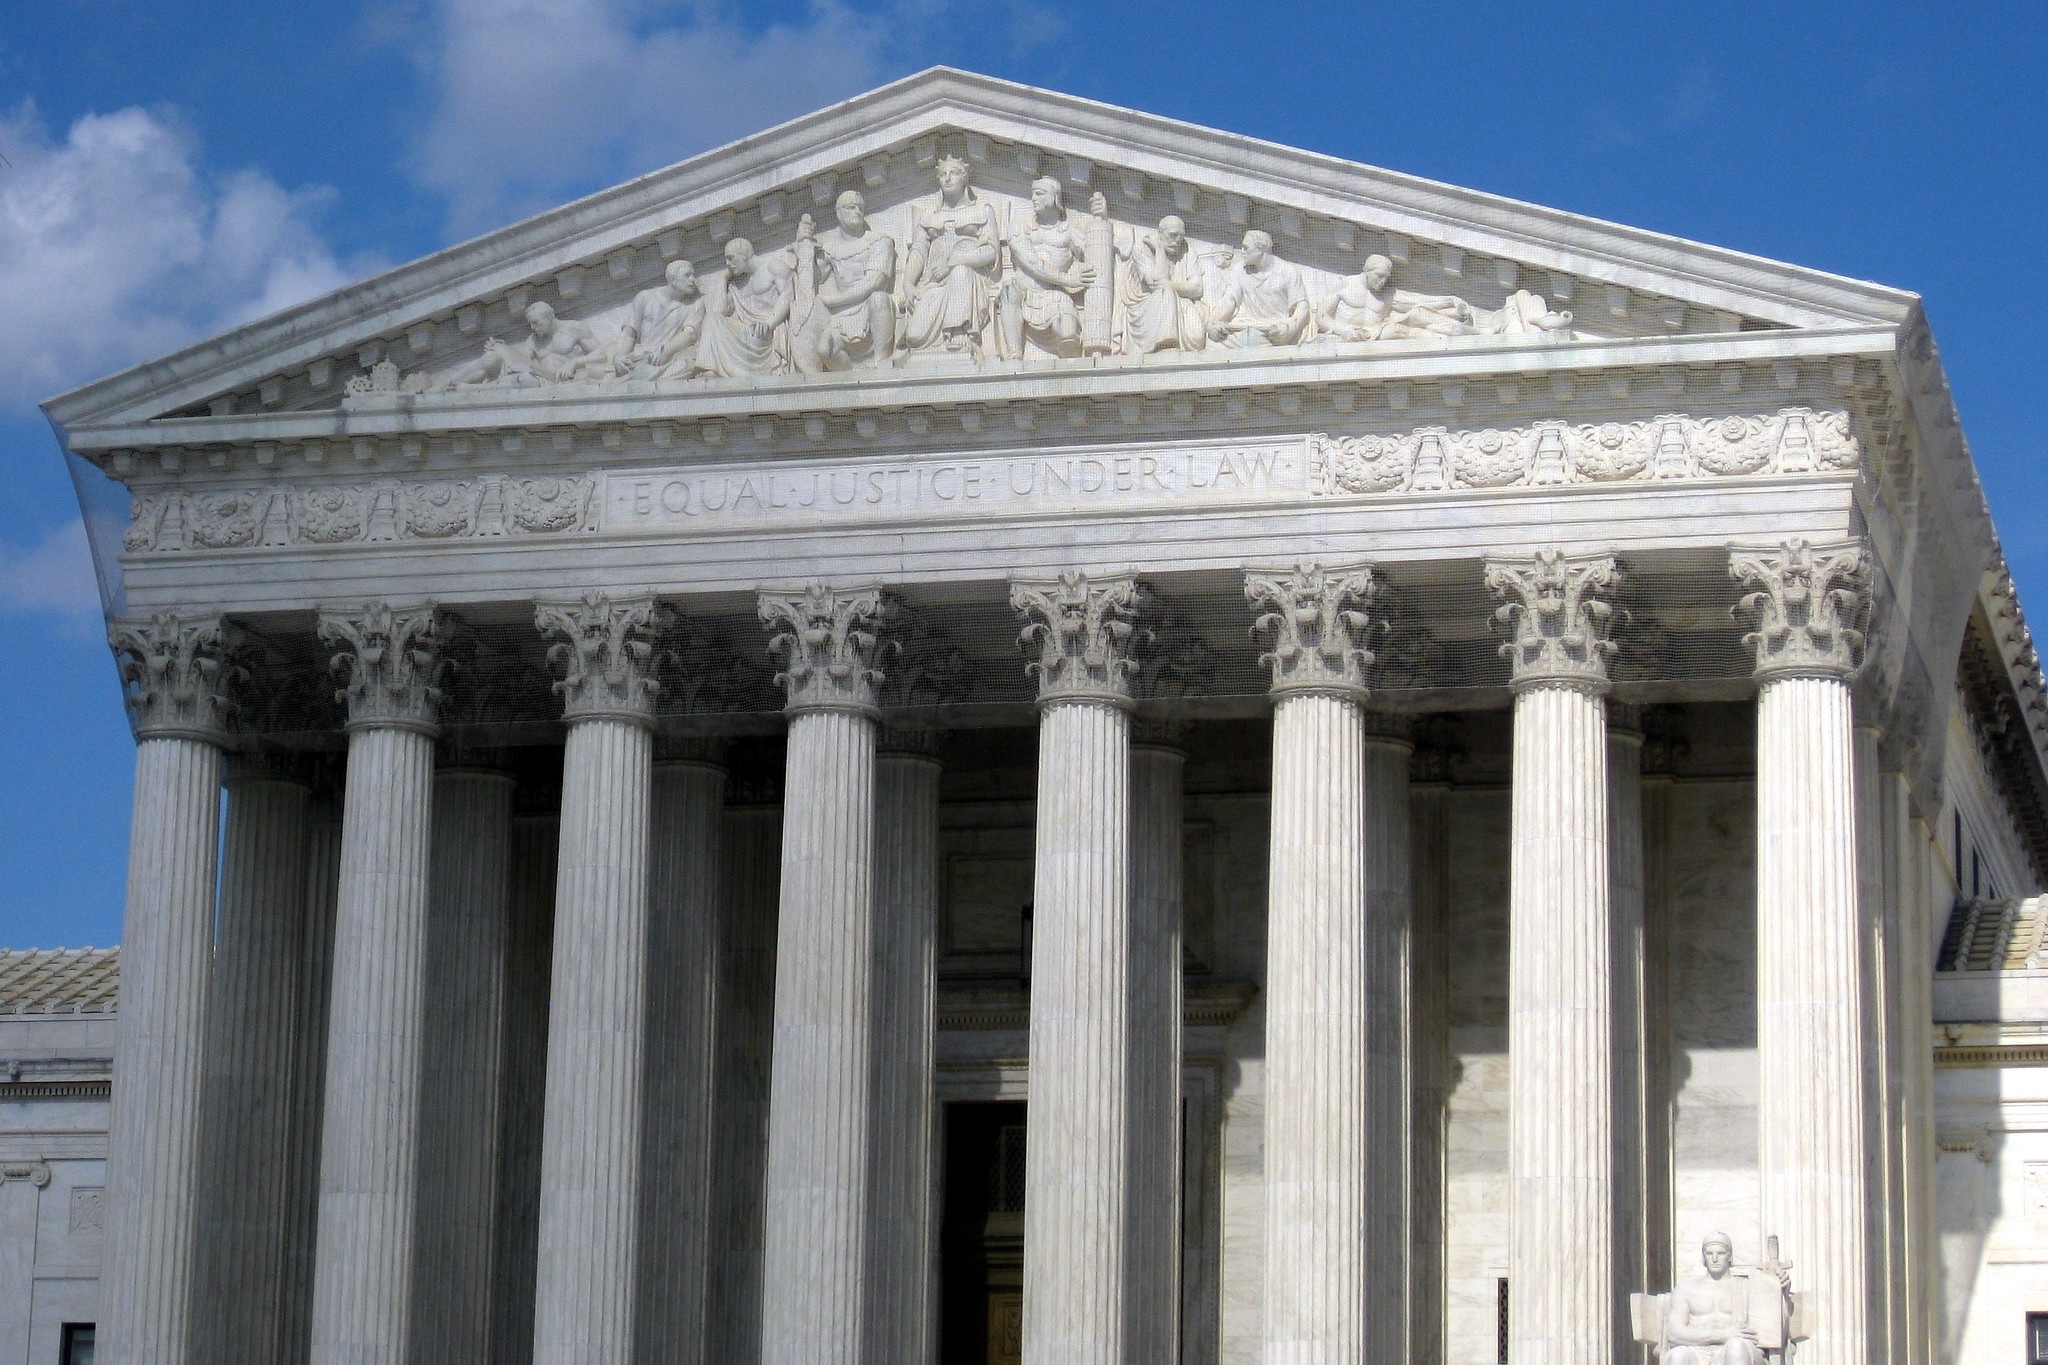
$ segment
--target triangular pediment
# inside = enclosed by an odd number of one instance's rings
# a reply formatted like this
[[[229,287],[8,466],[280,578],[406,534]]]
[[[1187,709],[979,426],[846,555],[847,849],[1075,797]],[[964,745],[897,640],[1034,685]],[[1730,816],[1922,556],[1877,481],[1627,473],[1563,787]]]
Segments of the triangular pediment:
[[[354,409],[520,409],[515,420],[534,424],[533,402],[572,398],[582,421],[607,405],[868,378],[893,385],[1085,366],[1093,370],[1184,370],[1186,388],[1214,387],[1213,367],[1227,362],[1640,343],[1783,329],[1894,328],[1911,313],[1912,295],[975,75],[938,68],[434,255],[52,400],[47,409],[77,439],[167,419],[276,419]],[[900,314],[923,310],[921,330],[885,359],[864,351],[837,377],[789,334],[775,337],[758,373],[629,362],[635,297],[660,286],[669,262],[690,260],[715,313],[725,290],[724,247],[737,236],[792,273],[802,219],[831,234],[836,199],[848,189],[863,195],[873,232],[891,239]],[[936,170],[950,157],[966,162],[971,193],[1000,240],[1000,261],[980,268],[964,307],[982,309],[972,340],[932,318],[955,305],[919,301],[912,242],[940,205]],[[1029,320],[1021,347],[1006,338],[998,299],[1034,224],[1030,188],[1041,176],[1059,182],[1066,210],[1049,224],[1072,223],[1075,244],[1092,223],[1113,277],[1096,298],[1025,284],[1008,307]],[[1205,301],[1178,324],[1189,344],[1161,343],[1177,324],[1133,322],[1134,262],[1170,214],[1185,225],[1184,273],[1205,284]],[[1221,303],[1243,282],[1241,245],[1256,230],[1306,297],[1308,322],[1271,344],[1269,323],[1287,310],[1286,287]],[[558,359],[490,361],[492,344],[531,348],[525,310],[541,302],[578,338]],[[1369,256],[1386,260],[1371,299],[1358,282]]]

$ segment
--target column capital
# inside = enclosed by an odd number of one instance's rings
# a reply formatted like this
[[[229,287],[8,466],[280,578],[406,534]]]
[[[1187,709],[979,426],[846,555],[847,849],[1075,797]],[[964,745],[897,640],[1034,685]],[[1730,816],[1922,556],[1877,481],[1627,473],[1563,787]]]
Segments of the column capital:
[[[1126,708],[1130,703],[1130,680],[1138,665],[1132,655],[1136,634],[1132,621],[1139,597],[1136,580],[1128,574],[1091,579],[1078,570],[1047,580],[1014,580],[1009,595],[1013,610],[1028,619],[1019,639],[1024,648],[1038,647],[1039,658],[1027,665],[1027,672],[1038,676],[1040,705],[1083,700]]]
[[[108,636],[123,683],[125,696],[137,739],[186,738],[219,745],[224,738],[227,716],[233,705],[228,692],[239,671],[229,661],[234,629],[219,614],[187,615],[163,612],[147,617],[121,617],[110,622]]]
[[[651,596],[614,599],[603,593],[590,593],[575,601],[537,601],[535,623],[542,635],[562,637],[548,647],[548,662],[562,667],[565,675],[552,686],[564,699],[563,717],[568,724],[601,719],[651,727],[658,684],[652,676],[653,645],[650,637],[664,624],[666,615]]]
[[[1273,631],[1272,648],[1259,659],[1272,668],[1272,696],[1309,693],[1336,694],[1362,703],[1367,694],[1367,677],[1376,657],[1365,645],[1371,623],[1367,610],[1379,590],[1368,565],[1324,565],[1306,561],[1289,568],[1274,570],[1252,569],[1246,571],[1245,592],[1249,603],[1262,610],[1252,629]]]
[[[1860,665],[1872,598],[1870,553],[1860,539],[1816,546],[1796,537],[1776,547],[1730,548],[1729,575],[1754,590],[1744,596],[1735,611],[1749,616],[1756,628],[1744,636],[1744,645],[1755,652],[1754,676],[1761,682],[1788,676],[1847,678]]]
[[[841,590],[814,583],[797,592],[762,591],[758,600],[758,619],[771,631],[770,652],[784,655],[785,665],[775,681],[786,688],[788,713],[825,710],[844,710],[873,716],[877,709],[877,686],[884,678],[878,667],[882,645],[875,629],[884,613],[879,588]]]
[[[1604,694],[1609,684],[1607,660],[1617,649],[1609,638],[1615,610],[1603,597],[1617,585],[1621,574],[1613,556],[1568,556],[1559,548],[1545,548],[1526,560],[1489,560],[1485,567],[1485,586],[1504,603],[1494,611],[1494,619],[1509,630],[1512,638],[1499,649],[1512,662],[1512,686],[1517,692],[1535,687],[1563,687]]]
[[[336,694],[348,707],[347,729],[398,728],[434,734],[438,727],[442,665],[438,608],[433,602],[400,608],[379,601],[353,607],[321,609],[317,631],[322,642],[344,646],[330,661],[330,666],[345,677],[345,686]]]
[[[937,729],[885,725],[878,734],[877,747],[878,754],[926,760],[935,764],[939,763],[945,740],[945,732]]]

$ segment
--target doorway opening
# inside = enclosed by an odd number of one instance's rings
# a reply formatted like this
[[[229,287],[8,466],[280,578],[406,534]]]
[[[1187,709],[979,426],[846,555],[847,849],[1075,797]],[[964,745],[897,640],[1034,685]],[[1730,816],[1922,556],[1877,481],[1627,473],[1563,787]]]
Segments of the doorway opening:
[[[940,1365],[1022,1365],[1021,1332],[1026,1105],[1020,1101],[947,1104],[941,1245]]]

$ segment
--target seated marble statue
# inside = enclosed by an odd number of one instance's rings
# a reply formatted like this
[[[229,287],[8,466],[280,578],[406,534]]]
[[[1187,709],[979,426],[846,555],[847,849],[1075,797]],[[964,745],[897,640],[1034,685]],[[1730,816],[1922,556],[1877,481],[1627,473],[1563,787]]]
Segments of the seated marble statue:
[[[1204,349],[1208,336],[1207,319],[1201,304],[1205,290],[1202,272],[1181,217],[1169,215],[1161,219],[1156,232],[1133,237],[1120,233],[1117,243],[1118,255],[1126,260],[1119,294],[1123,302],[1124,353],[1138,355],[1173,349],[1188,351]]]
[[[787,368],[782,342],[783,327],[790,315],[793,292],[791,271],[785,262],[756,255],[749,239],[733,238],[724,247],[726,275],[723,289],[709,301],[693,365],[693,373],[732,379],[744,379],[776,373]]]
[[[885,364],[894,354],[896,338],[896,315],[891,295],[895,279],[896,247],[893,239],[874,230],[866,217],[864,196],[850,189],[839,195],[834,206],[838,226],[818,236],[808,213],[799,222],[799,251],[809,241],[815,273],[813,299],[798,302],[806,314],[792,322],[792,348],[801,352],[793,357],[800,370],[842,371],[858,365]]]
[[[897,305],[900,316],[899,342],[905,351],[943,351],[964,353],[979,359],[992,317],[1000,252],[999,226],[994,206],[978,197],[970,186],[967,162],[950,154],[937,162],[938,195],[915,207],[907,245],[907,257]]]
[[[622,377],[643,380],[687,378],[694,370],[697,344],[702,334],[706,308],[692,264],[686,260],[671,261],[665,269],[666,284],[637,293],[625,324],[621,352],[614,361],[615,371]]]
[[[1734,1270],[1732,1240],[1724,1233],[1711,1233],[1702,1241],[1703,1273],[1678,1285],[1669,1295],[1663,1318],[1663,1365],[1767,1365],[1767,1351],[1785,1341],[1789,1275],[1785,1267]]]
[[[439,386],[445,390],[482,386],[531,387],[611,377],[611,358],[588,324],[558,317],[548,302],[534,301],[524,311],[531,335],[523,342],[509,344],[492,337],[484,343],[484,353],[447,376]]]
[[[1271,235],[1255,228],[1244,235],[1241,249],[1220,273],[1219,288],[1207,301],[1208,339],[1230,349],[1295,344],[1308,336],[1312,320],[1305,284],[1298,269],[1274,256]]]
[[[1082,227],[1063,206],[1060,182],[1046,176],[1031,183],[1029,212],[1013,226],[1008,238],[1012,271],[1004,279],[1000,290],[999,333],[1005,358],[1024,358],[1026,342],[1055,356],[1075,356],[1081,353],[1082,324],[1080,306],[1085,290],[1096,280],[1098,264],[1087,261]],[[1092,206],[1099,215],[1107,211],[1098,193]]]
[[[1418,294],[1392,287],[1393,262],[1384,255],[1368,255],[1359,274],[1349,278],[1320,306],[1318,322],[1321,334],[1333,341],[1350,342],[1478,335],[1516,335],[1568,331],[1571,314],[1550,312],[1541,296],[1518,290],[1499,311],[1477,308],[1457,296]]]

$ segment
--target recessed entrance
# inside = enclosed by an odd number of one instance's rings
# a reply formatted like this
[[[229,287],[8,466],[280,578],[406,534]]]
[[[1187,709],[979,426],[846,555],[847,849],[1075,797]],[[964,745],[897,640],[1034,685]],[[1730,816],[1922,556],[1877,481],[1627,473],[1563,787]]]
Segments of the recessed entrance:
[[[949,1104],[946,1108],[946,1152],[941,1247],[940,1365],[1020,1365],[1026,1104],[1019,1102]]]

